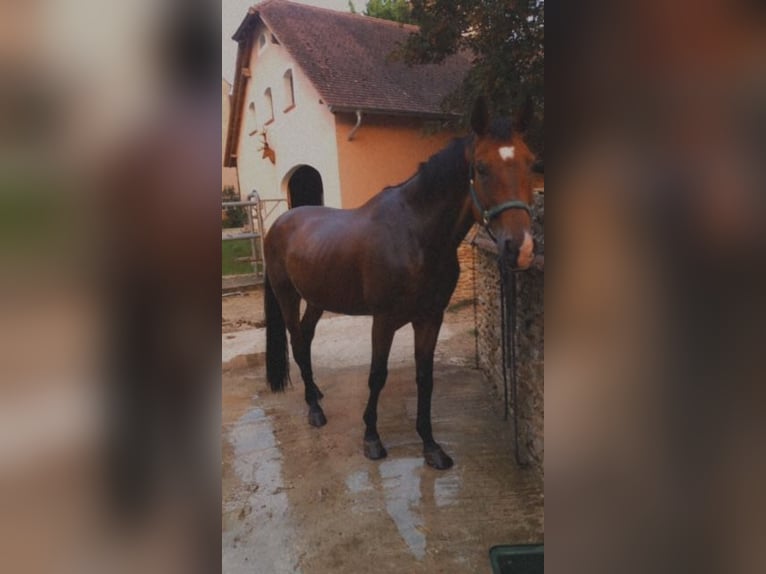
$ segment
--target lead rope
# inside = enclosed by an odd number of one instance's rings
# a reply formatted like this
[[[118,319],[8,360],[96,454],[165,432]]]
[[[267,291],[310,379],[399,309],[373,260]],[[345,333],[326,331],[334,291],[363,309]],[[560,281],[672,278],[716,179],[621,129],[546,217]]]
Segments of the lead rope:
[[[478,327],[478,310],[477,287],[476,274],[477,276],[476,265],[476,253],[477,247],[475,242],[476,236],[475,234],[473,240],[471,241],[472,251],[472,270],[473,304],[474,333],[475,353],[475,367],[478,371],[480,367],[479,360]]]
[[[498,265],[500,277],[502,348],[502,356],[504,391],[504,420],[508,419],[509,395],[509,384],[508,377],[510,371],[510,395],[513,411],[514,454],[517,465],[526,467],[528,463],[521,455],[519,446],[518,403],[518,385],[516,367],[516,280],[515,273],[509,269],[502,256],[498,261]]]
[[[508,373],[508,331],[506,287],[506,266],[502,263],[502,258],[498,258],[498,270],[500,279],[501,325],[501,339],[502,365],[504,397],[504,414],[503,421],[508,419],[509,396]]]

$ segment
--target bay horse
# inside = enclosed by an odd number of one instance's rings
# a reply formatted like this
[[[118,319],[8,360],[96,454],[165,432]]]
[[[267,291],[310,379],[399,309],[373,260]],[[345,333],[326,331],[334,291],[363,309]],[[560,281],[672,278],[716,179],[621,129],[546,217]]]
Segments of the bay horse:
[[[387,364],[394,333],[409,322],[414,327],[417,395],[418,399],[416,429],[422,440],[425,462],[436,469],[448,469],[454,463],[432,436],[431,413],[434,352],[444,313],[459,277],[458,247],[475,221],[483,225],[496,242],[500,254],[512,268],[525,269],[532,264],[534,247],[531,232],[532,187],[530,174],[534,157],[522,138],[532,109],[528,103],[514,122],[502,117],[491,122],[484,97],[477,99],[471,118],[472,134],[453,141],[423,164],[411,178],[397,186],[387,187],[359,208],[346,210],[306,205],[286,212],[274,222],[264,240],[266,270],[265,301],[267,347],[266,358],[267,380],[272,391],[283,391],[290,377],[286,330],[304,383],[309,423],[318,428],[327,423],[319,401],[324,397],[314,381],[311,362],[311,347],[316,325],[324,310],[350,315],[372,315],[372,358],[368,381],[370,394],[364,414],[364,454],[372,460],[388,456],[377,430],[377,402],[387,378]],[[306,310],[300,318],[300,299],[306,300]]]

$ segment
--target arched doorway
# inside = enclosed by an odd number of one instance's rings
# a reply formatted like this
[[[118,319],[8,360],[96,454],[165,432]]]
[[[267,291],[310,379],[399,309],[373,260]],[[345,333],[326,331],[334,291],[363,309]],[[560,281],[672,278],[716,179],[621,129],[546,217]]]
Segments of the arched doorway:
[[[293,208],[306,205],[323,205],[323,187],[321,175],[317,170],[309,166],[305,165],[296,169],[288,180],[288,197],[290,208]]]

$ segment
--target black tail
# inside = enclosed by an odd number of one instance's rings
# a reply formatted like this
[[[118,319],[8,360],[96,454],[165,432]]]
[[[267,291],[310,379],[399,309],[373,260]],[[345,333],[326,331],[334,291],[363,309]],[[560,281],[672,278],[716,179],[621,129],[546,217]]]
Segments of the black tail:
[[[289,362],[286,329],[282,313],[267,276],[264,285],[264,303],[266,323],[266,366],[267,380],[271,390],[275,392],[284,391],[289,381]]]

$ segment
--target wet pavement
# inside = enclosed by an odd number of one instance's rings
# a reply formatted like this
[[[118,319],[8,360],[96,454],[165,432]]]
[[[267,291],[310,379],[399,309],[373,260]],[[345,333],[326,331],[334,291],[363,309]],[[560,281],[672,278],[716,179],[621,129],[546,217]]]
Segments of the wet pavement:
[[[471,365],[472,357],[463,356],[472,345],[472,335],[460,324],[452,330],[468,338],[463,345],[440,344],[453,352],[449,357],[437,355],[433,404],[434,435],[456,462],[452,469],[442,472],[423,465],[421,442],[415,430],[416,396],[413,364],[393,362],[379,405],[379,431],[389,456],[381,461],[370,461],[362,455],[362,414],[367,397],[367,365],[355,364],[330,367],[319,344],[316,379],[325,396],[322,404],[329,423],[319,430],[308,425],[302,385],[298,379],[285,394],[275,395],[267,391],[261,354],[223,372],[223,572],[228,573],[384,573],[395,572],[464,573],[490,572],[488,550],[495,544],[541,542],[543,538],[543,492],[541,479],[530,470],[517,469],[513,460],[511,426],[502,419],[502,407],[495,391]],[[349,340],[354,345],[369,345],[369,337],[353,337],[349,326]],[[316,337],[320,342],[322,322]]]

